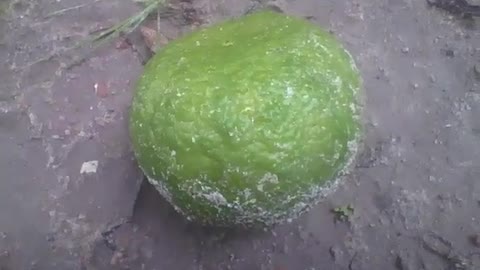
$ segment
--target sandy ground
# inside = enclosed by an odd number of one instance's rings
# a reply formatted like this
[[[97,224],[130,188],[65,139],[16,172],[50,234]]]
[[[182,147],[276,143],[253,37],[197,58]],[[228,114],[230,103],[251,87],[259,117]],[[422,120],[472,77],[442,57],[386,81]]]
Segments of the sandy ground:
[[[133,158],[127,135],[127,116],[133,86],[148,56],[144,45],[136,33],[131,38],[133,46],[117,40],[100,48],[82,62],[78,51],[66,55],[61,52],[92,32],[115,23],[139,9],[132,1],[57,0],[2,0],[0,7],[0,270],[33,269],[155,269],[322,270],[333,269],[364,270],[379,269],[408,270],[480,269],[480,21],[459,20],[437,9],[428,8],[422,0],[374,0],[364,1],[304,0],[275,2],[285,13],[304,17],[332,31],[353,54],[363,75],[366,95],[367,146],[348,182],[325,201],[297,220],[264,232],[226,231],[210,230],[185,223],[142,178]],[[206,25],[234,16],[239,16],[259,3],[239,0],[195,0],[178,2],[162,18],[162,34],[169,39],[177,37],[197,24]],[[337,221],[330,209],[350,204],[355,211],[346,221]],[[72,7],[59,15],[55,11]]]

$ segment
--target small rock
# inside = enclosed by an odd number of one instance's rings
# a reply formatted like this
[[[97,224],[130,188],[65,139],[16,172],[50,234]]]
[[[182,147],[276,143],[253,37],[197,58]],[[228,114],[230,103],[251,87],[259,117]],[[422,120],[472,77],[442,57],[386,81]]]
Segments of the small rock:
[[[91,160],[93,161],[88,161],[83,163],[80,170],[80,174],[88,174],[95,173],[97,172],[98,164],[98,160]]]
[[[94,84],[94,87],[95,93],[98,97],[103,98],[107,97],[109,93],[109,88],[107,83],[103,82],[98,82]]]
[[[130,47],[130,45],[127,39],[125,38],[120,38],[115,44],[115,48],[118,50],[122,50],[126,49]]]
[[[340,248],[333,246],[331,248],[330,246],[329,252],[333,260],[336,262],[341,259],[342,255],[343,257],[343,252]]]
[[[140,29],[141,34],[146,45],[150,51],[155,52],[157,51],[160,46],[164,46],[168,43],[168,39],[162,34],[158,32],[154,29],[146,26],[141,26]]]
[[[401,49],[402,53],[408,53],[409,52],[409,48],[407,47],[405,47]]]

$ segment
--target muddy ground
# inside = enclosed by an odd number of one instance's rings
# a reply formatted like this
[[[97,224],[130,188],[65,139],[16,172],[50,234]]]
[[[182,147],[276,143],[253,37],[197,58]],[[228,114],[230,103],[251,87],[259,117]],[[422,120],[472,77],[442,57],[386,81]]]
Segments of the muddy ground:
[[[415,270],[480,269],[480,20],[462,20],[437,9],[428,8],[423,0],[375,0],[365,1],[303,0],[275,2],[286,13],[304,17],[332,31],[352,53],[362,71],[366,96],[367,146],[347,183],[325,201],[297,220],[264,232],[227,231],[209,230],[185,223],[142,178],[133,158],[127,134],[127,116],[133,86],[147,56],[144,42],[134,33],[130,43],[116,40],[94,51],[85,60],[78,50],[64,54],[65,50],[90,33],[111,25],[140,9],[133,1],[55,0],[1,0],[0,8],[0,270],[33,269],[169,269],[307,270],[311,269],[368,270],[374,269]],[[166,38],[172,39],[191,29],[242,14],[259,3],[239,0],[194,0],[175,3],[162,17],[161,32]],[[337,220],[330,209],[351,205],[354,212],[345,220]]]

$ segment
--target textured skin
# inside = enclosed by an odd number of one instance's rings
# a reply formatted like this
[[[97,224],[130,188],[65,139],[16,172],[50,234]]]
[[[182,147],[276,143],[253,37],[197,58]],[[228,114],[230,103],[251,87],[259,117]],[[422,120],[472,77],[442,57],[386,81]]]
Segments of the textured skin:
[[[341,172],[353,158],[361,131],[359,95],[361,80],[351,57],[329,33],[305,21],[269,11],[261,11],[203,29],[172,42],[150,60],[138,82],[131,110],[130,127],[132,141],[139,164],[149,179],[169,202],[188,218],[204,224],[224,226],[236,224],[248,225],[260,223],[270,225],[295,217],[320,198],[322,194],[330,190]]]

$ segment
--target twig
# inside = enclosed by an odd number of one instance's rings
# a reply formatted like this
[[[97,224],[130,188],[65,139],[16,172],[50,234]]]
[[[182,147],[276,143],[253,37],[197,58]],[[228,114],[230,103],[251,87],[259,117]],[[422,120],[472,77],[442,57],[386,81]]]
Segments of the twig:
[[[129,34],[139,26],[149,15],[160,7],[167,0],[145,0],[147,1],[140,1],[147,4],[144,9],[115,25],[99,32],[98,34],[93,35],[88,38],[78,42],[73,46],[67,49],[72,50],[77,49],[87,44],[91,44],[99,46],[123,34]],[[68,8],[71,9],[78,8],[78,6],[76,7]]]
[[[95,0],[94,2],[90,3],[82,4],[75,6],[58,10],[48,14],[44,17],[46,19],[54,16],[61,15],[65,13],[70,11],[75,10],[91,5],[100,1],[101,0]]]

